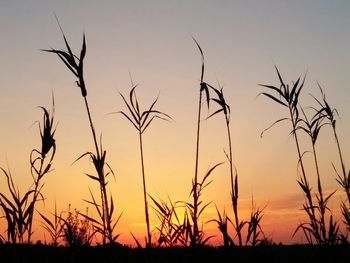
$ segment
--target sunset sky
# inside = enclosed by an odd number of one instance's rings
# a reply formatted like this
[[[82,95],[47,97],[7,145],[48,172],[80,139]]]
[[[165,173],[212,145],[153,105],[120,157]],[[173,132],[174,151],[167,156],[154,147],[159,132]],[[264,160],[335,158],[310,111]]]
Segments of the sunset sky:
[[[89,188],[97,191],[97,185],[83,174],[94,168],[87,158],[71,165],[83,153],[94,149],[90,128],[79,88],[75,84],[76,80],[57,57],[39,49],[65,48],[60,30],[55,19],[56,13],[73,50],[79,54],[84,31],[86,36],[87,50],[84,72],[93,119],[98,134],[101,134],[109,165],[115,170],[116,179],[110,178],[109,190],[113,195],[118,213],[123,212],[117,232],[121,233],[120,242],[133,244],[130,231],[141,239],[145,236],[145,227],[141,172],[137,131],[121,116],[107,114],[126,109],[118,93],[128,94],[130,88],[129,70],[138,87],[137,94],[141,104],[147,106],[159,95],[158,109],[172,116],[173,121],[169,123],[156,120],[144,135],[145,166],[148,191],[151,196],[188,201],[195,162],[195,143],[201,60],[191,36],[196,38],[204,51],[206,67],[205,80],[215,85],[220,82],[232,111],[231,122],[234,161],[239,175],[239,209],[242,219],[248,219],[252,195],[258,207],[266,206],[262,223],[266,236],[276,242],[291,243],[304,241],[300,234],[292,240],[291,235],[305,215],[301,210],[304,197],[297,183],[297,154],[288,122],[277,125],[261,138],[260,133],[277,119],[288,116],[286,110],[264,97],[256,95],[265,90],[257,84],[279,84],[274,65],[278,66],[286,82],[290,83],[307,72],[302,98],[303,106],[316,106],[309,93],[319,97],[317,82],[322,86],[330,104],[338,110],[340,116],[337,127],[345,159],[350,159],[350,90],[349,86],[350,66],[350,1],[195,1],[0,1],[0,122],[0,167],[10,170],[22,194],[31,186],[29,155],[32,149],[40,146],[40,137],[36,121],[41,120],[42,112],[36,106],[50,107],[52,92],[55,97],[57,129],[56,135],[57,151],[52,171],[46,178],[43,190],[46,201],[37,205],[38,211],[48,214],[52,211],[56,200],[59,211],[68,210],[68,204],[84,212],[87,205],[82,199],[89,199]],[[202,123],[200,154],[200,176],[213,164],[226,160],[223,149],[227,149],[227,139],[223,116],[219,115]],[[339,168],[339,161],[331,131],[328,126],[321,133],[318,145],[322,183],[326,191],[338,190],[329,206],[340,222],[339,210],[342,191],[336,182],[332,162]],[[203,194],[204,200],[213,202],[204,215],[203,223],[216,217],[215,204],[221,209],[226,208],[232,216],[229,185],[229,167],[227,162],[215,171],[212,183]],[[315,177],[310,154],[306,154],[311,183],[315,186]],[[44,240],[44,235],[37,216],[35,238]],[[208,233],[220,236],[213,222],[204,225]],[[6,193],[5,176],[0,176],[0,191]],[[151,226],[158,223],[151,208]],[[5,232],[5,220],[0,218],[0,231]],[[312,150],[305,139],[303,151]],[[209,112],[203,111],[204,119]]]

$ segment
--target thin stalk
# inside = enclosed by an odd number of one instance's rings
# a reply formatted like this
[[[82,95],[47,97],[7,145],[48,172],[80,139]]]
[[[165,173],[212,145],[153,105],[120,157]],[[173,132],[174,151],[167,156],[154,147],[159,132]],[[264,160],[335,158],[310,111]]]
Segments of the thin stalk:
[[[112,231],[110,223],[108,207],[109,207],[107,194],[106,189],[105,179],[103,169],[103,167],[101,167],[102,170],[98,171],[98,175],[100,179],[100,190],[101,194],[102,210],[102,219],[103,223],[104,231],[107,235],[109,240],[112,241],[113,239],[112,235]],[[94,128],[91,115],[90,110],[86,96],[84,96],[84,99],[88,116],[89,121],[92,133],[95,146],[96,150],[97,159],[99,160],[101,159],[101,155],[100,150],[98,146],[95,129]],[[106,242],[106,235],[103,235],[103,244],[107,243]]]
[[[37,202],[40,195],[43,199],[41,192],[43,185],[41,182],[42,179],[50,170],[54,156],[55,156],[56,146],[54,137],[55,131],[53,127],[54,109],[54,97],[53,99],[53,103],[52,116],[44,107],[40,107],[44,112],[44,117],[42,127],[39,122],[40,135],[41,137],[41,151],[34,149],[32,150],[30,155],[31,173],[34,183],[34,190],[28,190],[27,194],[32,192],[33,194],[32,199],[28,206],[27,211],[24,212],[24,217],[27,213],[28,217],[27,222],[24,222],[27,233],[27,240],[28,244],[30,243],[32,234],[32,228],[36,202]],[[46,158],[50,152],[52,158]],[[49,160],[47,164],[45,164],[45,160]],[[39,163],[37,167],[37,162]]]
[[[340,159],[342,169],[344,177],[345,175],[346,177],[346,172],[344,163],[342,153],[340,146],[339,140],[336,132],[335,127],[331,126],[333,127],[333,131],[335,138],[337,146]],[[350,197],[348,192],[348,197],[350,201]]]
[[[304,166],[300,149],[299,141],[298,137],[296,133],[297,127],[297,125],[293,117],[293,115],[291,107],[289,107],[289,110],[292,122],[293,130],[296,146],[299,159],[299,162],[301,167],[303,179],[304,183],[308,186],[308,182],[306,176],[306,174]],[[311,194],[312,193],[308,192],[306,194],[307,199],[309,203],[309,207],[311,210],[313,218],[315,218],[314,208],[312,199]]]
[[[107,197],[104,180],[102,181],[104,182],[100,181],[101,203],[102,201],[102,217],[104,232],[105,233],[103,236],[103,244],[107,243],[106,242],[106,233],[108,236],[108,238],[110,238],[110,234],[108,226],[108,217],[107,219],[108,212],[108,208],[107,210],[108,204]],[[101,177],[101,175],[98,176],[101,178],[103,178],[103,173]]]
[[[209,107],[209,103],[210,99],[209,94],[209,90],[207,84],[203,82],[204,78],[204,70],[205,68],[203,51],[197,41],[193,37],[193,39],[197,46],[200,52],[202,65],[201,66],[200,89],[198,108],[197,130],[196,135],[196,148],[195,167],[195,171],[194,178],[192,183],[193,199],[193,215],[191,215],[193,222],[193,233],[190,244],[192,247],[197,245],[200,232],[198,226],[198,219],[201,213],[200,211],[198,215],[198,206],[200,205],[199,198],[201,189],[198,189],[198,186],[203,187],[198,182],[198,176],[199,156],[200,134],[201,113],[202,103],[202,93],[205,92],[206,94],[206,98],[208,109]]]
[[[86,96],[83,96],[87,112],[90,125],[92,133],[95,146],[96,152],[98,159],[100,159],[100,154],[98,145],[95,131],[93,124],[91,115],[90,110]]]
[[[333,131],[337,146],[340,160],[342,168],[343,176],[343,182],[346,183],[348,179],[347,180],[347,176],[344,163],[341,149],[338,137],[336,132],[335,127],[333,124],[332,127]],[[347,198],[350,206],[350,189],[348,185],[346,184],[343,185],[348,187],[344,187],[344,189],[347,195]]]
[[[229,154],[230,170],[230,176],[231,188],[232,194],[235,193],[234,188],[233,170],[232,154],[231,137],[229,123],[226,119],[226,121],[227,129],[229,145]]]
[[[101,187],[103,192],[104,200],[104,204],[105,212],[104,210],[105,216],[105,227],[107,231],[107,236],[110,242],[112,243],[113,241],[113,235],[111,227],[111,216],[113,215],[110,215],[108,209],[109,207],[107,194],[105,184],[105,180],[103,180],[103,187],[101,183]]]
[[[146,246],[149,247],[151,246],[151,237],[149,219],[148,205],[147,198],[147,192],[146,187],[145,172],[144,163],[143,146],[142,137],[141,126],[139,129],[139,138],[140,150],[141,166],[142,170],[143,188],[144,201],[145,209],[145,215],[147,231],[147,242]]]
[[[193,204],[194,208],[193,223],[193,236],[196,238],[198,234],[198,219],[197,215],[198,209],[198,195],[197,191],[198,179],[198,172],[199,156],[200,130],[201,113],[202,95],[202,91],[200,91],[199,101],[198,108],[197,130],[196,137],[196,148],[195,169],[194,183],[193,190]],[[191,246],[195,245],[196,241],[195,240],[191,240]]]
[[[104,165],[107,165],[113,175],[113,172],[105,161],[106,151],[103,151],[102,144],[98,146],[96,133],[94,128],[90,110],[87,99],[87,93],[83,73],[83,63],[86,53],[86,46],[85,35],[84,33],[82,47],[80,52],[80,56],[74,55],[71,49],[60,25],[58,19],[57,20],[59,25],[66,45],[67,51],[52,49],[42,51],[53,53],[57,55],[62,60],[66,66],[74,75],[78,79],[76,82],[77,86],[81,89],[81,93],[84,99],[86,108],[94,142],[96,153],[88,152],[82,155],[79,159],[84,156],[88,155],[93,161],[98,177],[87,175],[91,178],[98,181],[100,186],[101,202],[101,207],[97,204],[92,195],[94,205],[101,217],[103,227],[97,227],[98,232],[102,234],[103,238],[103,242],[105,245],[107,237],[111,243],[115,241],[113,237],[113,228],[111,227],[113,200],[111,196],[111,212],[109,211],[108,198],[106,190],[106,182],[105,178],[109,173],[105,174],[104,169]],[[89,219],[88,215],[83,215],[85,218]]]
[[[337,173],[339,178],[337,180],[341,185],[346,193],[349,204],[350,204],[350,184],[348,176],[346,172],[344,161],[339,141],[336,130],[336,123],[335,114],[339,115],[336,109],[332,109],[328,103],[327,102],[325,93],[323,91],[322,87],[318,84],[322,97],[323,104],[320,99],[319,100],[313,96],[312,96],[320,106],[322,108],[321,109],[317,111],[316,116],[328,119],[329,123],[332,127],[333,132],[336,142],[339,156],[341,165],[343,178]]]
[[[239,246],[242,246],[242,241],[241,230],[239,226],[238,209],[238,178],[236,174],[236,180],[234,184],[233,173],[233,168],[232,145],[231,138],[229,120],[227,115],[226,118],[226,123],[228,136],[229,146],[229,152],[230,172],[231,186],[232,202],[235,220],[236,228],[236,230],[239,242]]]
[[[316,145],[312,144],[313,149],[313,153],[316,171],[317,177],[317,183],[319,195],[319,207],[321,215],[320,229],[322,234],[323,239],[326,243],[327,237],[325,223],[325,207],[322,189],[320,175],[319,168],[315,146]]]
[[[155,118],[168,121],[172,118],[170,116],[158,110],[154,109],[154,107],[158,100],[158,98],[155,99],[148,109],[144,111],[140,111],[140,109],[135,90],[137,86],[135,86],[131,79],[132,88],[129,94],[129,103],[121,93],[120,94],[123,100],[129,111],[128,114],[123,111],[115,112],[121,114],[137,129],[139,136],[139,144],[142,170],[143,188],[145,212],[147,231],[147,235],[146,246],[151,247],[151,234],[150,229],[148,208],[147,197],[146,185],[145,172],[144,161],[143,146],[142,135],[152,122]]]
[[[32,232],[32,225],[34,213],[34,204],[36,203],[37,199],[39,193],[38,192],[40,176],[42,173],[42,169],[44,161],[43,159],[40,159],[40,163],[39,176],[38,178],[33,181],[35,181],[35,185],[33,197],[32,202],[33,206],[32,210],[33,210],[31,214],[30,212],[28,223],[28,236],[27,241],[29,245],[30,243]]]
[[[100,180],[103,179],[103,181],[100,181],[100,188],[102,207],[102,219],[103,223],[104,233],[108,232],[107,231],[106,222],[108,225],[108,221],[106,216],[108,212],[107,208],[108,206],[108,201],[106,195],[106,191],[105,187],[103,171],[97,171],[98,173],[98,178],[99,176]],[[86,96],[83,96],[90,125],[95,146],[97,159],[100,160],[100,152],[97,141],[95,129],[94,128],[90,110],[88,102]],[[106,235],[102,235],[104,245],[106,242]]]
[[[295,140],[297,151],[302,172],[302,180],[304,185],[307,186],[308,191],[303,191],[305,192],[308,203],[308,205],[307,209],[312,211],[311,212],[311,217],[309,213],[308,213],[310,220],[311,225],[313,229],[315,238],[316,238],[316,242],[320,240],[319,234],[318,225],[316,221],[315,211],[313,203],[310,189],[309,184],[307,180],[306,174],[304,166],[300,149],[299,140],[297,134],[296,135],[297,129],[297,124],[294,119],[293,116],[292,109],[290,106],[289,109],[293,128],[293,132]]]
[[[307,182],[306,174],[302,158],[299,142],[298,137],[296,133],[297,124],[295,122],[293,116],[292,110],[289,106],[289,110],[292,122],[293,129],[295,141],[296,143],[297,151],[299,159],[299,161],[302,171],[303,178],[304,182]],[[312,205],[312,202],[311,195],[309,196],[307,196],[309,201],[309,204]]]

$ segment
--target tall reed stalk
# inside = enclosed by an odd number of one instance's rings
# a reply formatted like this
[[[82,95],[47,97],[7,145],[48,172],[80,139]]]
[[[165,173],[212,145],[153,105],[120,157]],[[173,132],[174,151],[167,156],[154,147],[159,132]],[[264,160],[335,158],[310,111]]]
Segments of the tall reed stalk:
[[[37,201],[41,195],[41,190],[43,186],[42,179],[50,170],[52,165],[52,162],[56,152],[56,145],[54,137],[55,132],[54,123],[54,114],[55,110],[54,97],[53,100],[52,113],[43,107],[39,107],[44,111],[43,126],[39,125],[41,140],[41,151],[33,149],[30,156],[31,172],[32,177],[34,182],[34,190],[32,198],[32,206],[33,212],[29,213],[28,224],[28,244],[31,240],[33,219],[35,205]]]
[[[350,169],[347,174],[346,170],[343,156],[338,136],[336,129],[336,115],[339,115],[337,110],[331,107],[327,101],[325,94],[323,90],[319,84],[318,85],[321,93],[322,99],[320,100],[313,96],[312,96],[318,104],[320,108],[317,109],[313,108],[316,112],[315,116],[324,120],[325,120],[325,124],[330,125],[332,129],[338,152],[340,162],[341,170],[340,174],[333,164],[333,167],[337,175],[337,181],[343,189],[346,195],[348,205],[343,201],[341,206],[342,212],[344,218],[344,222],[347,227],[348,232],[350,232],[350,173]]]
[[[315,167],[317,178],[317,192],[316,197],[318,206],[314,206],[317,210],[319,218],[316,218],[319,228],[319,233],[316,235],[320,237],[316,241],[320,244],[333,244],[337,241],[337,237],[339,228],[336,222],[333,221],[333,217],[334,216],[330,215],[330,220],[328,226],[328,230],[327,232],[326,213],[330,209],[326,206],[328,202],[335,192],[335,191],[330,194],[325,198],[324,195],[321,182],[320,171],[319,167],[317,154],[316,149],[316,144],[321,128],[326,124],[322,122],[323,117],[316,113],[310,122],[302,108],[301,108],[304,117],[301,122],[297,129],[303,130],[309,137],[311,141],[312,149],[312,153],[314,160]],[[304,231],[309,231],[307,226],[305,229],[305,223],[301,225]]]
[[[325,94],[320,85],[318,84],[321,93],[322,101],[321,101],[313,96],[313,97],[319,105],[321,109],[314,109],[318,112],[315,115],[327,121],[326,124],[330,125],[332,129],[336,144],[341,168],[341,173],[340,175],[336,168],[335,170],[338,176],[337,181],[343,188],[350,206],[350,169],[347,174],[346,170],[343,156],[338,136],[336,129],[336,115],[338,115],[338,111],[330,106],[326,99]]]
[[[94,222],[94,226],[97,232],[99,232],[102,236],[102,241],[104,245],[107,239],[111,243],[115,241],[118,235],[114,236],[113,231],[119,219],[114,222],[112,218],[114,210],[114,205],[112,195],[110,198],[110,204],[106,188],[107,184],[106,179],[110,173],[114,175],[113,171],[106,161],[106,151],[103,150],[102,143],[98,144],[96,135],[87,98],[87,91],[84,78],[83,70],[84,60],[86,52],[86,48],[85,33],[83,36],[83,44],[80,52],[80,56],[74,55],[69,45],[61,27],[60,27],[67,50],[67,51],[52,49],[43,51],[56,54],[62,61],[65,65],[74,75],[77,79],[76,84],[80,89],[84,102],[92,134],[92,137],[95,148],[95,153],[91,152],[86,152],[77,159],[79,159],[85,156],[89,156],[93,162],[97,175],[97,176],[87,174],[88,177],[98,182],[100,188],[101,204],[97,203],[90,190],[92,201],[86,201],[94,206],[101,220],[101,222],[85,215],[88,219]]]
[[[284,83],[276,66],[276,70],[280,81],[280,88],[268,85],[260,85],[277,92],[277,97],[267,93],[261,93],[276,102],[288,108],[290,113],[290,119],[293,127],[292,132],[296,143],[299,159],[299,163],[302,169],[302,175],[298,181],[298,183],[306,195],[306,204],[302,206],[309,218],[309,222],[299,224],[293,235],[299,230],[303,231],[306,238],[309,243],[325,244],[330,245],[336,244],[339,240],[339,228],[338,223],[333,220],[333,215],[330,214],[328,223],[326,216],[327,211],[331,212],[328,206],[328,202],[335,192],[335,191],[325,197],[322,187],[318,160],[316,148],[316,143],[321,129],[326,123],[322,122],[326,118],[331,118],[331,123],[335,125],[333,118],[324,114],[324,112],[334,113],[329,107],[327,109],[315,110],[316,111],[311,120],[308,119],[302,106],[299,105],[299,96],[305,80],[305,78],[299,86],[300,78],[294,83],[292,89]],[[302,157],[304,153],[301,154],[299,142],[297,135],[298,130],[306,133],[311,140],[312,150],[311,152],[313,156],[316,173],[317,185],[317,191],[315,195],[317,202],[313,204],[311,188],[307,180]],[[275,124],[289,118],[284,118],[275,122],[268,129]],[[299,111],[302,111],[302,117],[299,116]],[[316,99],[321,106],[323,105]]]
[[[305,76],[302,81],[300,77],[293,83],[291,87],[287,84],[285,84],[283,80],[277,67],[275,66],[276,71],[280,82],[280,86],[276,87],[271,85],[260,85],[270,90],[275,92],[275,95],[265,92],[260,93],[259,95],[263,95],[286,108],[287,108],[290,117],[279,119],[276,121],[261,133],[261,137],[264,132],[268,130],[276,124],[283,121],[289,120],[292,125],[292,129],[291,133],[295,141],[297,151],[298,159],[298,164],[301,168],[301,173],[300,177],[297,181],[299,185],[302,189],[306,197],[306,205],[303,205],[303,207],[308,216],[310,221],[309,224],[312,234],[316,240],[320,240],[319,232],[319,228],[315,213],[315,206],[312,199],[311,192],[311,188],[307,178],[303,160],[303,154],[301,151],[299,139],[297,132],[298,130],[298,126],[301,121],[299,114],[298,103],[299,105],[299,97],[305,81]],[[308,241],[312,242],[309,235],[307,235]]]
[[[193,38],[194,41],[198,48],[201,55],[201,70],[200,85],[198,107],[197,127],[196,136],[196,145],[195,164],[195,168],[194,177],[192,181],[192,187],[191,194],[193,197],[193,204],[187,203],[190,213],[193,225],[193,227],[189,225],[188,228],[190,235],[190,246],[194,247],[204,242],[205,243],[208,239],[203,239],[204,235],[202,231],[200,230],[198,225],[199,217],[204,210],[209,204],[209,203],[200,208],[202,202],[200,199],[201,192],[209,185],[211,181],[208,183],[206,182],[214,169],[222,163],[217,164],[210,168],[201,181],[198,180],[199,160],[200,136],[201,117],[203,98],[203,93],[205,93],[207,106],[209,109],[209,102],[210,100],[208,84],[204,82],[204,71],[205,67],[204,62],[204,57],[202,49],[197,41]]]
[[[198,213],[197,209],[198,197],[197,187],[198,181],[198,174],[199,156],[200,134],[201,111],[202,103],[202,94],[205,90],[206,94],[208,94],[208,89],[207,84],[203,82],[204,74],[204,57],[203,52],[200,46],[196,40],[194,39],[195,42],[201,54],[202,64],[201,70],[200,85],[200,90],[198,106],[197,128],[196,137],[196,143],[195,166],[195,170],[193,186],[194,184],[193,191],[193,205],[194,209],[193,214],[193,232],[194,236],[198,236]],[[195,239],[191,239],[191,246],[195,246],[197,244],[196,243]],[[209,108],[209,100],[207,95],[208,106]]]
[[[171,120],[170,116],[158,110],[154,109],[154,107],[158,100],[158,96],[146,111],[141,111],[139,105],[138,100],[136,96],[136,89],[137,85],[134,85],[131,80],[132,87],[129,96],[129,102],[120,92],[120,95],[122,98],[129,111],[129,115],[123,111],[116,112],[121,114],[135,127],[138,132],[141,167],[142,180],[143,184],[143,193],[144,201],[145,215],[147,235],[146,246],[149,247],[151,246],[151,234],[149,218],[148,204],[147,195],[146,180],[144,159],[143,142],[143,134],[155,118],[167,121]]]
[[[39,127],[41,139],[41,149],[33,149],[30,154],[31,174],[33,180],[33,184],[24,195],[23,198],[14,183],[13,178],[10,172],[0,168],[1,172],[5,175],[10,196],[8,197],[4,194],[0,192],[0,207],[3,212],[7,222],[7,241],[13,243],[30,243],[33,232],[32,227],[35,210],[35,206],[38,201],[43,201],[44,197],[42,193],[42,189],[44,185],[43,180],[44,176],[49,173],[51,168],[56,149],[56,145],[54,137],[55,132],[54,123],[54,101],[52,112],[43,107],[39,107],[44,111],[42,126],[39,122]],[[25,235],[27,235],[27,239],[25,239]]]
[[[225,98],[223,92],[223,88],[217,89],[212,86],[208,84],[209,87],[216,93],[217,97],[211,99],[219,105],[219,109],[213,113],[207,118],[210,118],[222,112],[224,114],[227,133],[229,153],[225,151],[225,155],[229,162],[230,172],[231,199],[235,220],[234,227],[238,238],[239,246],[242,246],[242,236],[241,231],[245,223],[239,221],[238,210],[238,175],[236,170],[234,174],[233,156],[232,149],[232,144],[230,128],[230,106],[226,103]]]

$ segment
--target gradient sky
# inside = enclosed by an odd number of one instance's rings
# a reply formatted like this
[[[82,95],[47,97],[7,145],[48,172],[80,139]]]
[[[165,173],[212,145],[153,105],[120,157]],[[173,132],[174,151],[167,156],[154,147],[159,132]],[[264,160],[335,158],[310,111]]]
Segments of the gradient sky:
[[[55,12],[75,52],[80,51],[83,31],[86,35],[87,45],[85,72],[89,101],[97,132],[102,133],[108,161],[115,171],[117,180],[111,179],[109,186],[117,205],[117,212],[125,211],[120,222],[121,242],[131,243],[129,230],[141,238],[145,233],[141,180],[137,133],[129,123],[120,116],[106,114],[125,109],[118,92],[126,93],[130,90],[129,70],[139,87],[137,93],[142,104],[147,105],[160,93],[158,108],[173,117],[173,123],[156,121],[144,135],[146,173],[148,190],[151,195],[174,200],[188,200],[194,169],[195,141],[198,93],[200,74],[200,55],[190,36],[198,40],[205,54],[206,64],[205,81],[215,84],[219,81],[223,85],[226,98],[232,109],[231,123],[235,162],[239,175],[241,219],[247,219],[252,194],[258,206],[266,206],[263,226],[267,236],[277,242],[301,242],[301,236],[291,239],[293,231],[304,215],[300,210],[304,198],[296,182],[297,176],[296,168],[297,160],[294,142],[289,135],[290,127],[287,123],[277,126],[260,139],[260,132],[274,121],[286,115],[286,111],[263,97],[256,97],[263,90],[257,83],[278,84],[273,65],[277,65],[286,81],[291,82],[308,72],[302,101],[307,107],[313,103],[308,93],[318,96],[317,81],[324,88],[329,102],[338,109],[341,119],[337,124],[345,158],[350,157],[350,94],[348,80],[350,65],[350,1],[157,1],[0,1],[1,58],[0,69],[0,167],[9,167],[22,193],[30,186],[29,153],[33,147],[39,147],[38,127],[32,124],[42,116],[37,106],[50,107],[52,91],[55,95],[57,128],[57,153],[54,163],[54,171],[47,176],[43,192],[47,198],[45,207],[38,204],[38,211],[52,211],[56,199],[59,210],[66,210],[69,204],[83,212],[87,204],[81,199],[88,198],[88,187],[95,189],[96,185],[83,174],[93,170],[87,159],[72,165],[73,161],[83,153],[93,148],[88,122],[80,92],[72,75],[55,56],[39,51],[51,47],[64,49],[64,43],[54,16]],[[202,123],[200,158],[200,173],[203,174],[210,165],[225,160],[226,132],[222,115]],[[342,197],[330,162],[338,165],[335,145],[329,129],[324,129],[320,136],[319,149],[324,188],[328,191],[339,189],[331,206],[335,214],[339,214],[339,201]],[[204,199],[216,203],[221,210],[224,206],[231,212],[228,183],[229,170],[225,163],[213,175],[214,181],[204,194]],[[215,207],[211,206],[207,211],[205,221],[216,217]],[[205,230],[217,234],[215,224],[207,224]],[[37,223],[37,237],[43,239],[42,231]],[[0,191],[5,191],[3,176],[0,180]],[[5,222],[0,220],[0,230],[4,231]],[[152,212],[151,223],[157,224]]]

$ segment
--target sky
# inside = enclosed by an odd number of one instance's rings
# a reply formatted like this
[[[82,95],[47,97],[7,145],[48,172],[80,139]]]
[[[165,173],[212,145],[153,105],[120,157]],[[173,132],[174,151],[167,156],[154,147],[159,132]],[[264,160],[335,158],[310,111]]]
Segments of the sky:
[[[30,151],[40,146],[40,137],[36,121],[42,119],[42,113],[37,106],[51,107],[52,92],[55,98],[57,128],[56,135],[57,151],[51,173],[46,176],[44,189],[45,205],[38,203],[37,210],[48,215],[57,201],[58,211],[68,210],[68,205],[81,211],[88,205],[83,199],[89,198],[89,188],[96,192],[96,184],[83,174],[92,171],[92,165],[87,158],[72,164],[80,155],[94,147],[82,97],[74,77],[57,57],[40,50],[52,48],[64,49],[64,42],[55,18],[55,13],[74,51],[79,54],[84,32],[86,36],[87,49],[84,74],[88,92],[88,99],[97,133],[101,134],[108,162],[115,172],[115,180],[111,176],[108,187],[114,198],[117,212],[123,212],[117,232],[121,233],[120,242],[132,244],[131,232],[141,239],[145,234],[141,171],[137,132],[122,116],[109,113],[126,109],[118,92],[126,94],[130,91],[130,73],[134,82],[138,83],[137,94],[141,105],[148,106],[159,94],[158,109],[170,115],[174,120],[169,123],[156,120],[144,134],[145,167],[148,193],[158,198],[188,201],[195,164],[195,143],[201,60],[192,36],[201,44],[205,57],[205,82],[223,85],[226,99],[231,108],[231,130],[234,160],[239,176],[239,209],[242,220],[248,219],[252,196],[259,207],[265,207],[262,225],[267,237],[276,242],[291,243],[304,242],[302,235],[291,237],[297,225],[305,218],[301,210],[304,198],[297,182],[297,154],[288,122],[277,125],[261,138],[260,133],[278,118],[286,117],[287,111],[259,94],[265,90],[257,84],[279,84],[274,65],[278,66],[285,81],[290,83],[307,74],[301,101],[305,107],[316,105],[309,93],[319,97],[318,83],[322,86],[330,104],[338,110],[340,116],[337,127],[345,159],[350,160],[350,93],[348,85],[350,62],[349,46],[350,42],[350,3],[346,1],[100,1],[35,1],[0,1],[1,58],[0,69],[0,167],[10,170],[21,193],[25,192],[31,185],[29,158]],[[204,110],[200,138],[199,174],[203,174],[212,165],[225,160],[224,149],[228,149],[223,115],[204,120],[216,106],[212,106],[209,111]],[[328,127],[321,131],[318,145],[322,184],[327,192],[338,189],[329,206],[339,221],[340,201],[344,198],[331,163],[339,168],[339,161],[331,131]],[[217,169],[213,175],[213,182],[204,192],[203,199],[212,203],[204,214],[203,223],[216,217],[215,205],[232,215],[229,185],[229,168],[227,162]],[[311,182],[315,186],[315,176],[310,154],[305,155]],[[204,225],[207,233],[219,236],[215,223],[209,223]],[[44,239],[44,234],[37,216],[35,234],[37,239]],[[1,176],[0,191],[6,192],[5,177]],[[310,144],[303,138],[303,151],[310,151]],[[158,223],[151,208],[151,226]],[[0,230],[5,232],[5,222],[0,218]]]

